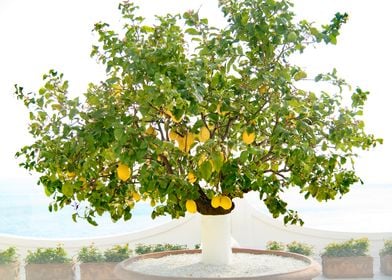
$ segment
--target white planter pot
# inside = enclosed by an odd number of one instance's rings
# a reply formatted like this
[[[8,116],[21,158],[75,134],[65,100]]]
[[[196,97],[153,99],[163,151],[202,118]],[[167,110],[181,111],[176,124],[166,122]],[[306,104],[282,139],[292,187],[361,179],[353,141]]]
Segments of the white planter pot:
[[[225,215],[202,215],[201,222],[201,244],[202,252],[201,261],[206,264],[220,265],[229,264],[231,260],[232,255],[231,240],[231,214],[227,214]]]

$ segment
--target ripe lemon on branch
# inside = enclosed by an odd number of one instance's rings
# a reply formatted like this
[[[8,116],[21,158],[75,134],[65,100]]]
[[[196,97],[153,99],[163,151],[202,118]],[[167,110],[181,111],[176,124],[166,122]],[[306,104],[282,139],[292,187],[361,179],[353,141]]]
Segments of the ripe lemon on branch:
[[[195,201],[193,200],[187,200],[186,203],[186,210],[191,213],[196,213],[197,211],[197,206]]]
[[[256,136],[254,132],[247,133],[249,132],[245,130],[242,135],[242,139],[244,143],[248,145],[253,143],[255,140],[255,138]]]
[[[125,164],[119,163],[117,169],[117,174],[120,180],[125,181],[126,181],[130,178],[132,173],[130,167]]]

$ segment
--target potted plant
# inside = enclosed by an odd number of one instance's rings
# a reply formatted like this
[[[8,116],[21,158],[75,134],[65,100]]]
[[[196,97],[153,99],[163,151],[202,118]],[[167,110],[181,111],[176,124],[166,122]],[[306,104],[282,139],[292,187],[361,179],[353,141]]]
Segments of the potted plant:
[[[266,245],[266,249],[269,250],[284,251],[286,246],[285,245],[283,242],[273,241],[268,241]]]
[[[385,240],[384,242],[384,246],[380,252],[380,268],[382,273],[386,275],[392,275],[392,240]]]
[[[309,256],[313,255],[313,246],[312,246],[308,244],[296,241],[293,241],[293,242],[286,244],[287,251],[293,253],[301,254],[302,255]]]
[[[313,246],[309,245],[308,244],[295,241],[291,242],[292,243],[284,244],[283,242],[273,241],[268,241],[266,245],[266,249],[268,250],[279,251],[287,251],[287,252],[299,254],[307,256],[311,256],[313,253]]]
[[[14,280],[19,279],[19,263],[17,260],[17,256],[15,247],[10,247],[2,251],[0,251],[0,279],[5,280]]]
[[[362,116],[368,93],[359,88],[353,89],[334,71],[317,75],[314,79],[308,78],[305,69],[292,63],[291,57],[318,43],[336,44],[341,27],[349,16],[337,12],[330,22],[319,27],[305,20],[296,21],[290,1],[240,0],[223,0],[218,3],[228,24],[222,28],[214,27],[196,11],[187,11],[180,15],[166,15],[157,17],[156,25],[149,25],[137,11],[138,7],[131,1],[125,1],[119,5],[124,21],[124,30],[112,30],[108,23],[96,23],[94,30],[99,38],[91,53],[107,69],[107,77],[99,83],[89,85],[83,97],[69,94],[69,83],[60,72],[52,70],[43,76],[43,85],[36,93],[16,85],[15,96],[24,103],[30,114],[29,131],[36,140],[33,144],[23,147],[17,154],[22,160],[21,167],[40,173],[39,183],[53,199],[54,211],[72,203],[77,206],[73,217],[81,216],[96,226],[95,217],[107,211],[113,220],[130,220],[135,204],[141,199],[148,199],[152,207],[152,216],[169,215],[175,219],[194,213],[201,213],[201,261],[206,264],[228,264],[232,258],[230,213],[235,209],[234,198],[240,199],[248,192],[256,191],[274,218],[282,216],[285,224],[303,223],[297,212],[289,208],[282,194],[288,189],[299,189],[306,199],[312,197],[320,201],[327,201],[346,194],[354,183],[360,182],[353,165],[358,153],[351,152],[357,148],[366,150],[383,142],[365,131]],[[320,90],[320,83],[329,83],[333,91]],[[342,101],[345,93],[351,96],[351,104]],[[307,78],[307,87],[302,90],[300,82]]]
[[[114,274],[114,269],[117,264],[122,261],[130,257],[131,251],[128,246],[128,244],[123,246],[117,245],[103,252],[103,253],[93,245],[87,247],[83,247],[79,252],[77,257],[79,262],[81,262],[80,265],[81,280],[114,280],[118,279]]]
[[[25,259],[26,264],[25,268],[26,274],[26,280],[51,280],[55,279],[68,280],[73,280],[74,276],[74,265],[71,259],[67,256],[67,252],[60,246],[53,248],[39,248],[35,251],[29,251]]]
[[[369,245],[369,240],[365,237],[360,239],[353,239],[340,243],[331,243],[325,247],[324,251],[322,254],[322,267],[323,275],[328,278],[360,278],[373,277],[373,258],[368,255]]]
[[[137,244],[135,248],[135,253],[139,255],[151,253],[156,252],[172,251],[177,250],[184,250],[188,247],[184,245],[170,244],[151,244],[147,245],[143,244]],[[201,247],[196,245],[194,249],[198,249]]]

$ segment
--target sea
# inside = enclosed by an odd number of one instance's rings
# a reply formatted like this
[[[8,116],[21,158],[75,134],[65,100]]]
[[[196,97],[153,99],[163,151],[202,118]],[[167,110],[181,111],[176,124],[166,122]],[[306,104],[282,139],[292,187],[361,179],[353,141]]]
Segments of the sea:
[[[81,218],[75,223],[71,217],[73,210],[70,206],[55,212],[48,212],[48,206],[51,199],[45,196],[40,187],[21,185],[11,187],[1,183],[0,188],[0,234],[39,238],[77,238],[106,236],[136,232],[169,222],[171,217],[159,217],[153,220],[151,216],[152,209],[148,202],[137,203],[131,220],[113,222],[107,214],[97,218],[98,226],[93,226]],[[288,203],[288,208],[296,210],[304,221],[306,227],[324,230],[347,232],[392,232],[392,185],[384,184],[364,185],[353,186],[350,192],[341,198],[332,201],[320,203],[312,199],[305,200],[295,189],[286,193],[282,196]],[[246,195],[246,199],[257,209],[260,210],[260,215],[271,216],[266,208],[260,200],[257,193]]]
[[[21,185],[13,186],[0,185],[0,234],[39,238],[69,238],[100,237],[135,232],[160,225],[170,221],[170,217],[159,217],[153,220],[151,216],[152,209],[148,202],[143,202],[137,203],[133,211],[131,220],[126,221],[120,220],[116,222],[112,221],[109,215],[104,215],[95,219],[99,226],[93,226],[83,219],[77,219],[76,224],[72,219],[73,209],[71,206],[67,206],[55,212],[49,212],[48,206],[51,201],[43,192],[39,186],[25,186]]]

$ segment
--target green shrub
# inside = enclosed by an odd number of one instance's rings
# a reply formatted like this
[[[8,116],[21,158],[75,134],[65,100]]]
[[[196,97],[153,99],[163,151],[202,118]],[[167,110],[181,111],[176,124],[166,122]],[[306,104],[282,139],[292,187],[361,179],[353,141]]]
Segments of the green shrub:
[[[293,253],[301,254],[302,255],[309,256],[313,254],[313,246],[309,245],[308,244],[295,241],[292,242],[286,245],[287,251]]]
[[[9,264],[17,261],[16,247],[9,247],[8,249],[1,251],[0,252],[0,265],[3,264]]]
[[[162,244],[155,244],[149,245],[137,244],[135,251],[136,254],[145,254],[149,253],[167,251],[176,250],[180,250],[187,249],[187,246],[185,245]]]
[[[369,248],[369,242],[368,238],[362,238],[360,239],[351,239],[347,241],[340,243],[331,243],[326,246],[322,255],[323,256],[339,257],[360,256],[366,256],[368,252]]]
[[[285,250],[285,246],[284,243],[276,241],[268,241],[266,245],[266,249],[268,250],[283,251]]]
[[[109,249],[104,252],[104,258],[106,262],[120,262],[124,260],[129,258],[132,252],[129,248],[128,244],[127,244],[123,246],[117,245]]]
[[[392,255],[392,240],[385,240],[384,242],[384,246],[380,252],[380,255],[383,256],[388,255]]]
[[[104,257],[102,253],[93,245],[91,245],[87,247],[82,247],[80,251],[78,253],[78,258],[77,256],[78,261],[82,262],[83,263],[102,262],[104,261]]]
[[[72,261],[71,260],[67,255],[66,251],[60,246],[59,246],[55,248],[38,248],[35,252],[29,251],[25,260],[27,264],[34,264],[55,263],[69,263]]]

